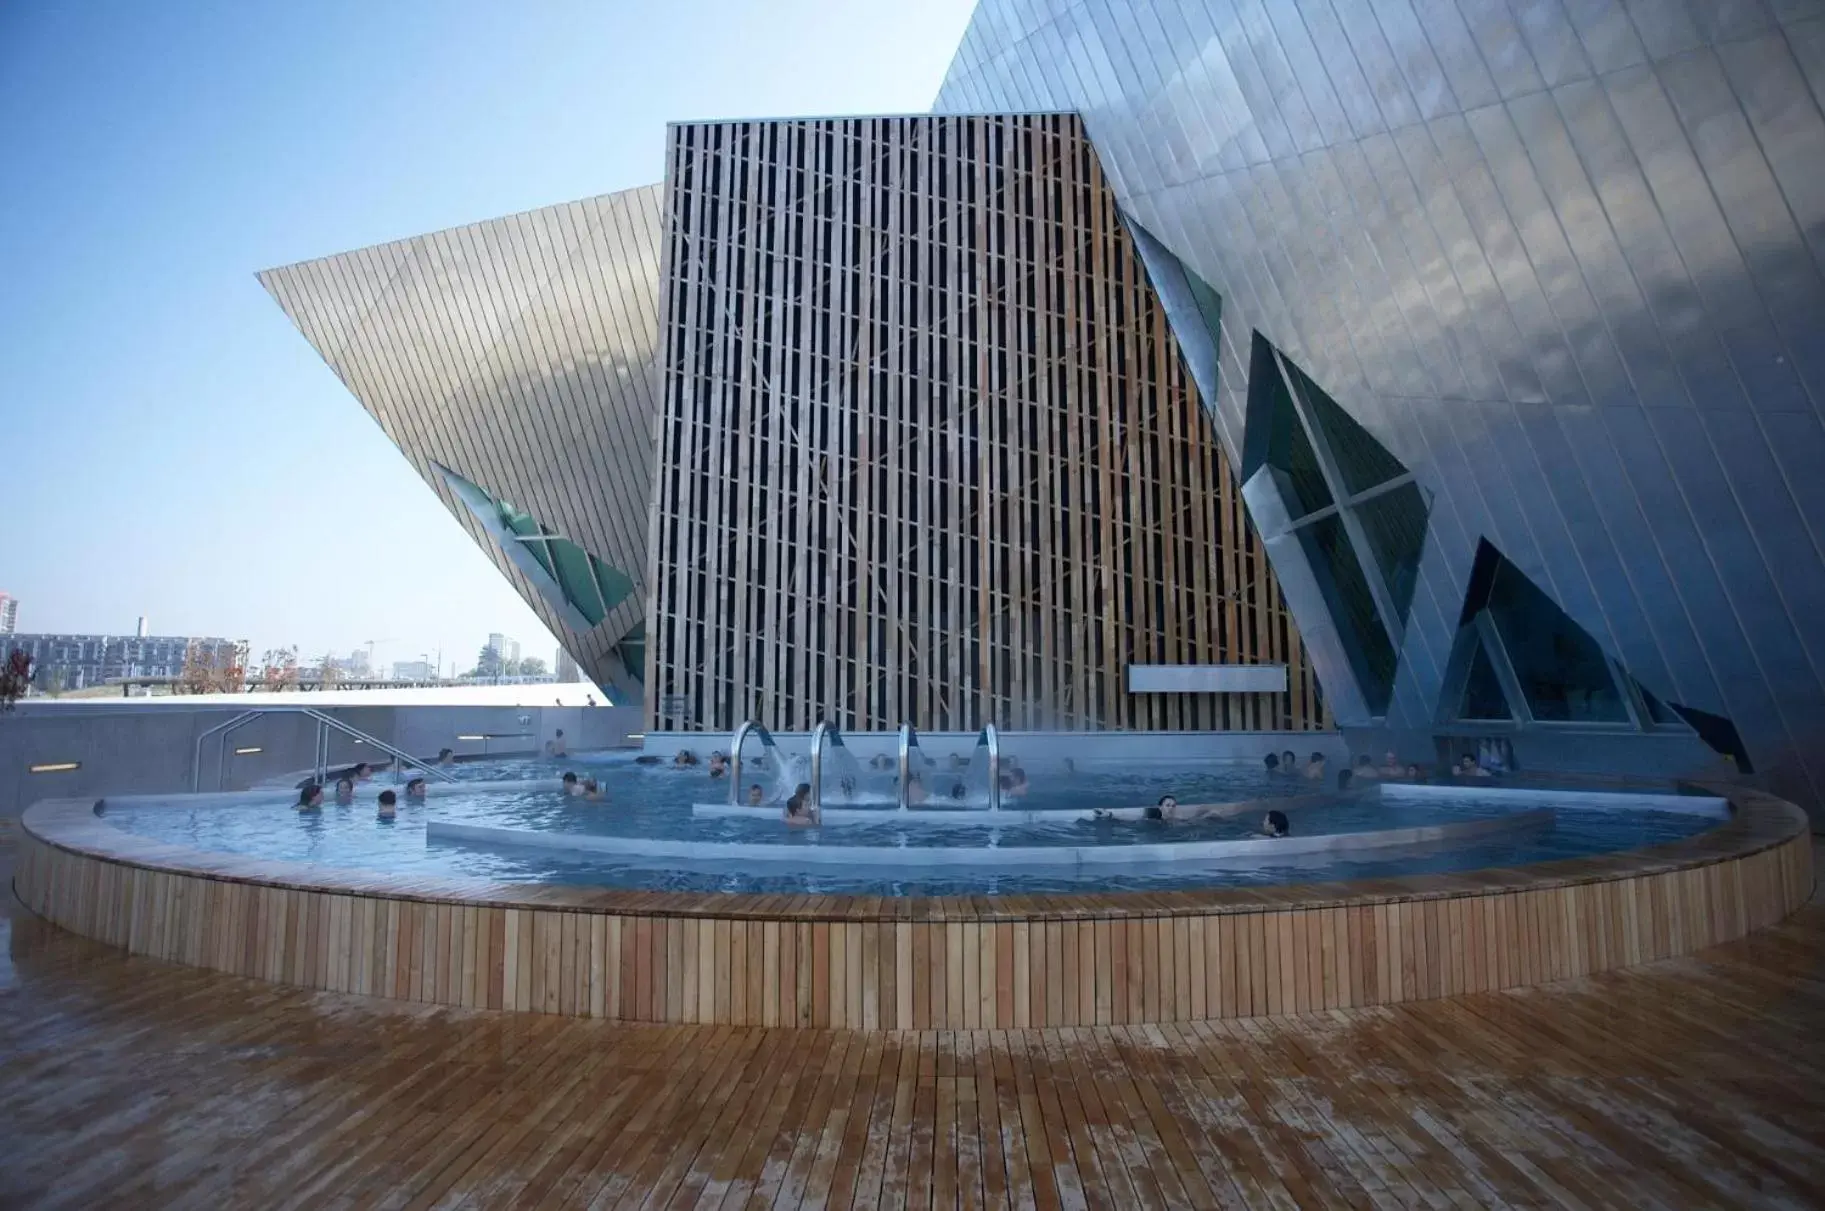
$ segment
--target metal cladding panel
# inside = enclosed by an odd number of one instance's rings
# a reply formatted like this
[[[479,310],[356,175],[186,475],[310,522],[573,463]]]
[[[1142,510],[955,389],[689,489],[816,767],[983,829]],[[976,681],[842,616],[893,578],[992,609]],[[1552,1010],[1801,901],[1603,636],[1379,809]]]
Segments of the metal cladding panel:
[[[661,188],[655,184],[266,271],[259,279],[321,355],[544,622],[597,682],[619,697],[638,698],[643,670],[625,668],[615,646],[645,620],[649,504],[657,394],[658,297]],[[534,585],[453,491],[439,464],[513,505],[635,581],[635,591],[587,631]]]
[[[1507,4],[1454,0],[983,0],[936,101],[939,113],[1069,108],[1081,111],[1123,207],[1223,297],[1217,428],[1233,446],[1242,427],[1254,330],[1284,350],[1412,470],[1433,497],[1429,534],[1387,726],[1430,728],[1477,541],[1486,535],[1655,695],[1732,719],[1777,790],[1817,807],[1825,784],[1825,272],[1825,1],[1543,0]],[[1300,614],[1308,639],[1324,628]]]

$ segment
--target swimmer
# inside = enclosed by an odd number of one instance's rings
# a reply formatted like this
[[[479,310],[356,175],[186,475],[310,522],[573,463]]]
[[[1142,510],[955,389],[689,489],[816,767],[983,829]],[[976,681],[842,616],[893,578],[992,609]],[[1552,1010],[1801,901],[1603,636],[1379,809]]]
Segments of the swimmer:
[[[1278,838],[1287,836],[1290,830],[1289,822],[1284,812],[1277,810],[1267,812],[1262,821],[1262,833],[1269,837]]]
[[[927,791],[919,774],[914,773],[909,775],[906,788],[906,799],[909,805],[922,803],[926,801],[928,797]]]
[[[789,827],[804,827],[814,825],[816,821],[812,813],[809,784],[801,782],[786,802],[783,818]]]
[[[1367,754],[1357,756],[1353,772],[1355,779],[1375,779],[1381,776],[1380,771],[1372,764],[1372,760]]]
[[[1379,776],[1385,778],[1397,778],[1403,776],[1404,771],[1394,751],[1391,750],[1385,753],[1383,763],[1379,770]]]
[[[890,769],[895,763],[894,759],[885,754],[876,754],[869,762],[870,768],[880,770]]]
[[[1280,773],[1286,776],[1296,776],[1298,772],[1298,764],[1296,756],[1292,750],[1285,750],[1281,753],[1279,765]]]
[[[1325,759],[1323,753],[1314,751],[1302,772],[1303,778],[1313,781],[1323,781],[1325,774]]]
[[[443,747],[438,754],[437,763],[441,766],[447,766],[455,764],[456,761],[453,749],[447,747]]]
[[[1349,789],[1353,779],[1354,773],[1351,769],[1346,768],[1338,771],[1337,784],[1339,791],[1346,791]],[[1375,775],[1371,774],[1368,776],[1372,777]]]
[[[1143,820],[1162,822],[1176,818],[1178,811],[1178,802],[1172,794],[1162,795],[1156,805],[1143,810]]]
[[[396,807],[397,797],[392,790],[384,790],[378,795],[377,818],[381,821],[396,819]]]
[[[764,801],[764,792],[762,787],[759,783],[750,785],[747,794],[747,803],[751,806],[761,806]]]
[[[1409,764],[1406,768],[1405,773],[1405,777],[1409,779],[1416,780],[1420,779],[1421,773],[1419,766],[1416,764]]]
[[[405,797],[409,800],[423,801],[427,794],[427,783],[423,777],[414,777],[407,782],[404,789]]]
[[[352,778],[344,776],[337,780],[335,787],[335,799],[338,804],[347,805],[352,803],[354,796],[355,784]]]
[[[1016,766],[1013,772],[1013,782],[1012,797],[1017,798],[1023,798],[1028,794],[1029,788],[1028,778],[1024,770]]]
[[[314,782],[307,782],[300,790],[299,798],[296,805],[296,810],[302,813],[319,811],[323,801],[323,794],[321,786]]]
[[[1454,772],[1456,776],[1470,778],[1488,778],[1492,776],[1490,771],[1480,766],[1474,756],[1466,754],[1460,761]]]
[[[586,800],[595,801],[600,801],[604,799],[604,794],[595,778],[591,777],[583,780],[581,794]]]
[[[674,759],[674,768],[687,768],[697,765],[697,758],[689,749],[680,749]]]
[[[364,761],[357,764],[351,772],[356,781],[367,781],[372,778],[373,768],[370,764]]]
[[[1273,776],[1279,772],[1280,762],[1279,756],[1271,752],[1264,757],[1264,765],[1268,775]]]
[[[583,793],[578,777],[574,772],[567,771],[562,775],[561,782],[563,793],[569,797],[577,797]]]
[[[711,778],[720,778],[726,775],[726,759],[721,752],[713,752],[709,757],[708,773]]]
[[[556,729],[552,743],[552,756],[567,756],[567,743],[563,729]]]

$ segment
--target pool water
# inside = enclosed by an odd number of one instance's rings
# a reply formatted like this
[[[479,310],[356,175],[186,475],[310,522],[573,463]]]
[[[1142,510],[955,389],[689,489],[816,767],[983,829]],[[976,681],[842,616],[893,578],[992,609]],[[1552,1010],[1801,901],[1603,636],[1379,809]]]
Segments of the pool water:
[[[484,768],[495,785],[439,786],[427,802],[402,802],[395,821],[376,820],[373,798],[391,782],[365,782],[350,807],[327,802],[320,813],[296,813],[284,787],[207,800],[117,800],[104,809],[104,819],[125,831],[199,849],[421,878],[450,877],[667,890],[894,895],[1017,894],[1254,885],[1408,875],[1521,864],[1659,844],[1714,827],[1718,819],[1703,814],[1582,802],[1576,793],[1523,804],[1471,788],[1447,802],[1384,800],[1373,786],[1343,797],[1299,779],[1272,778],[1252,764],[1166,769],[1152,765],[1030,769],[1031,794],[1006,808],[1054,810],[1142,806],[1169,792],[1185,804],[1277,800],[1296,835],[1336,834],[1483,820],[1547,806],[1559,808],[1553,825],[1460,844],[1230,859],[1010,866],[915,863],[850,867],[718,857],[718,849],[746,843],[785,846],[953,847],[983,849],[1108,848],[1244,838],[1259,828],[1259,814],[1176,823],[1074,819],[909,826],[892,807],[892,775],[849,767],[841,772],[855,782],[848,804],[881,807],[881,820],[791,829],[777,819],[693,815],[692,804],[727,804],[728,782],[696,770],[635,764],[630,753],[464,764],[464,774]],[[435,821],[591,837],[658,838],[691,842],[692,857],[656,859],[546,848],[530,849],[427,838],[427,822]],[[984,805],[985,769],[932,770],[939,783],[962,781],[963,799],[939,798],[926,811]],[[602,802],[565,797],[554,781],[567,768],[600,780],[607,794]],[[802,774],[777,769],[763,791],[774,797]],[[525,789],[497,785],[514,779],[530,782]],[[825,806],[846,800],[838,789]]]

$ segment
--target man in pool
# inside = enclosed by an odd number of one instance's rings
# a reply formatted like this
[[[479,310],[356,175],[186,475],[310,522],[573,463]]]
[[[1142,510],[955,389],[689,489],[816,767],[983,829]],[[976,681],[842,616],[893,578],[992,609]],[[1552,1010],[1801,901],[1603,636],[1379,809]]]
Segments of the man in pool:
[[[351,772],[356,781],[367,781],[372,778],[373,770],[371,764],[364,761],[357,764]]]
[[[444,746],[439,752],[437,761],[440,766],[449,766],[456,764],[456,760],[453,749]]]
[[[1391,750],[1384,754],[1383,763],[1378,772],[1379,776],[1383,778],[1399,778],[1404,776],[1405,770],[1398,760],[1397,754]]]
[[[720,751],[711,753],[708,766],[708,773],[711,778],[721,778],[727,773],[726,759]]]
[[[694,753],[688,749],[681,749],[675,756],[673,765],[677,768],[687,768],[697,765],[697,759]]]
[[[409,800],[423,801],[426,797],[427,791],[427,781],[422,777],[414,777],[405,784],[405,797]]]
[[[1266,813],[1262,823],[1262,831],[1264,835],[1274,838],[1279,838],[1287,836],[1290,830],[1289,822],[1284,812],[1277,810],[1273,810]]]
[[[384,821],[396,819],[397,798],[396,793],[389,789],[381,791],[378,798],[377,818]]]
[[[1269,776],[1275,775],[1279,772],[1280,760],[1277,754],[1269,752],[1264,759],[1264,764],[1266,772]]]
[[[300,789],[299,798],[296,805],[296,810],[302,813],[320,811],[323,801],[323,794],[321,786],[314,782],[308,782]]]
[[[556,729],[552,744],[552,756],[567,756],[567,743],[563,729]]]
[[[747,803],[751,806],[761,806],[764,802],[764,791],[761,785],[757,783],[750,786],[747,793]]]
[[[566,771],[562,776],[561,781],[563,793],[569,797],[577,797],[583,793],[583,789],[579,782],[577,775],[571,771]]]
[[[809,784],[801,783],[787,800],[783,815],[785,823],[790,827],[808,827],[817,823],[811,809]]]
[[[1326,774],[1325,759],[1321,752],[1314,751],[1301,773],[1306,780],[1323,782]]]
[[[1366,754],[1358,756],[1351,771],[1357,780],[1371,780],[1379,778],[1382,774],[1372,763],[1372,759]]]
[[[602,801],[605,797],[598,782],[594,777],[583,779],[581,795],[587,801]]]
[[[337,780],[335,787],[335,801],[341,805],[348,805],[353,802],[355,787],[354,780],[346,775]]]
[[[1299,769],[1296,756],[1292,750],[1284,750],[1280,755],[1279,771],[1282,775],[1290,777],[1297,776]]]
[[[1454,772],[1455,776],[1462,778],[1488,778],[1492,776],[1490,771],[1479,764],[1475,756],[1466,753],[1460,760]]]

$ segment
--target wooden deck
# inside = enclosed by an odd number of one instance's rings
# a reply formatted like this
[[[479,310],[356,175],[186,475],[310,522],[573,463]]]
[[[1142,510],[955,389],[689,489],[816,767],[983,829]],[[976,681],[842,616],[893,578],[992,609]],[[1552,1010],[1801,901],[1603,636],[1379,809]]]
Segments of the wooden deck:
[[[37,921],[7,894],[0,943],[0,1207],[650,1206],[657,1207],[866,1207],[1825,1206],[1825,903],[1817,898],[1787,923],[1700,955],[1542,988],[1407,1005],[1193,1025],[1013,1031],[895,1033],[644,1025],[419,1006],[292,989],[123,955]],[[0,871],[10,876],[11,847],[0,843]]]

